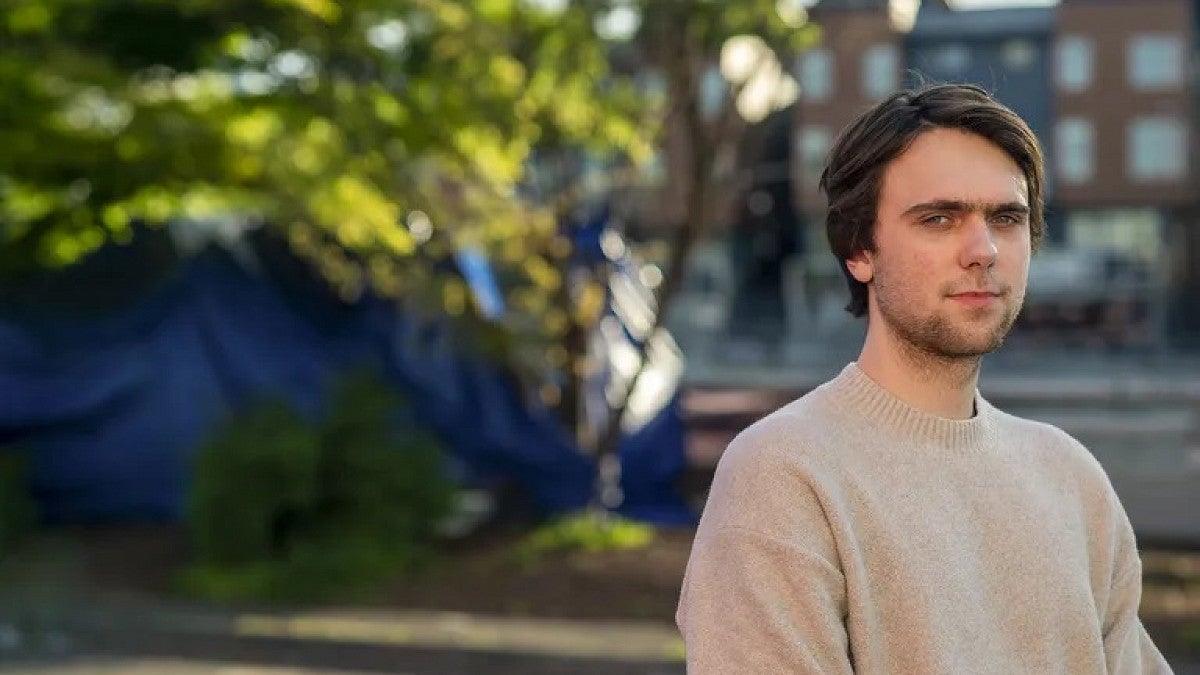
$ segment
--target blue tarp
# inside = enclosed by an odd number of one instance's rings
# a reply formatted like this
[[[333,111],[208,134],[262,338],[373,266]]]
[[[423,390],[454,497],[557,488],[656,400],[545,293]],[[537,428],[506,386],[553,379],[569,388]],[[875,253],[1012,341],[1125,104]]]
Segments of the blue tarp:
[[[133,306],[89,321],[0,318],[0,442],[17,444],[31,452],[33,491],[48,522],[83,522],[182,519],[193,451],[222,419],[257,397],[281,394],[310,418],[321,415],[324,397],[335,375],[368,362],[406,395],[416,418],[442,438],[455,460],[475,476],[505,477],[519,484],[548,514],[585,506],[593,488],[593,463],[579,453],[548,410],[529,409],[495,366],[454,352],[447,337],[448,326],[418,322],[384,301],[368,299],[325,316],[284,293],[269,277],[249,273],[224,252],[215,249],[185,261],[177,276]],[[624,514],[662,524],[691,523],[692,517],[673,485],[684,464],[683,431],[677,396],[648,424],[622,442]]]

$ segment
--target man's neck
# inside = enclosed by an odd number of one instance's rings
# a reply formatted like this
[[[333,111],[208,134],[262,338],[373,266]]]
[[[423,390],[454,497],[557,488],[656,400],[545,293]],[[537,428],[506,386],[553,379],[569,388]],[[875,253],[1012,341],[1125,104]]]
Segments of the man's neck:
[[[885,331],[869,330],[857,363],[863,372],[883,388],[901,400],[920,410],[949,419],[968,419],[975,414],[974,407],[981,357],[949,359],[922,351]]]

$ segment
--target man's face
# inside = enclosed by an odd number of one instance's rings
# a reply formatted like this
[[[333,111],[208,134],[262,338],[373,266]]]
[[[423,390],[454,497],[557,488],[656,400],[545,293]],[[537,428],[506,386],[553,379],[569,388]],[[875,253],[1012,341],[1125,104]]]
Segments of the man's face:
[[[1023,173],[1002,149],[981,137],[960,130],[938,128],[925,132],[885,168],[874,235],[876,252],[861,252],[847,263],[855,278],[869,284],[869,315],[872,326],[879,323],[903,343],[927,355],[950,359],[975,358],[998,348],[1014,322],[1024,299],[1031,250],[1028,191]]]

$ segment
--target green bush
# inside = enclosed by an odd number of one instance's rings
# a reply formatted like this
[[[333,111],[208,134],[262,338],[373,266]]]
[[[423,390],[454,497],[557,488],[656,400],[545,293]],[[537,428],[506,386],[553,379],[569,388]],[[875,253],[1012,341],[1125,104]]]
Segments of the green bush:
[[[0,448],[0,559],[4,558],[35,526],[37,519],[36,507],[29,492],[27,462],[26,453],[11,447]]]
[[[319,442],[318,432],[285,404],[274,401],[264,401],[251,406],[243,413],[235,417],[198,451],[190,496],[189,521],[196,559],[212,565],[233,565],[267,560],[282,554],[301,515],[310,512],[316,501]]]
[[[443,472],[444,458],[440,447],[427,435],[411,435],[401,440],[396,437],[392,416],[402,407],[402,401],[370,374],[356,374],[343,380],[337,390],[322,440],[320,509],[326,516],[322,525],[332,529],[326,536],[374,540],[393,549],[395,555],[409,558],[416,564],[428,553],[425,549],[435,538],[435,527],[453,508],[454,489]]]
[[[557,519],[535,530],[518,543],[515,550],[517,561],[525,565],[535,565],[544,555],[554,552],[581,552],[593,553],[611,550],[637,549],[646,547],[653,541],[655,534],[654,526],[629,520],[607,513],[586,511]]]
[[[388,577],[412,571],[431,559],[437,525],[453,508],[454,488],[443,472],[443,456],[438,445],[424,435],[399,434],[394,417],[403,408],[401,400],[377,378],[367,373],[343,377],[332,395],[328,419],[319,428],[310,426],[280,403],[259,404],[236,418],[200,450],[189,515],[195,546],[195,564],[180,577],[185,592],[212,600],[306,601],[336,599],[367,592]]]

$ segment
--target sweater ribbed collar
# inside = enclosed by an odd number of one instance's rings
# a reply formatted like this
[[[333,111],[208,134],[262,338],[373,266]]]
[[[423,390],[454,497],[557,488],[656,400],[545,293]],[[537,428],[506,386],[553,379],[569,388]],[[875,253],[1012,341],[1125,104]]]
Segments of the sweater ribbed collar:
[[[897,436],[896,440],[907,439],[921,445],[958,449],[982,449],[994,441],[997,411],[976,390],[975,395],[976,414],[971,419],[961,420],[942,417],[916,408],[898,398],[870,378],[855,362],[851,362],[826,386],[843,407],[841,411],[878,428],[884,434]]]

